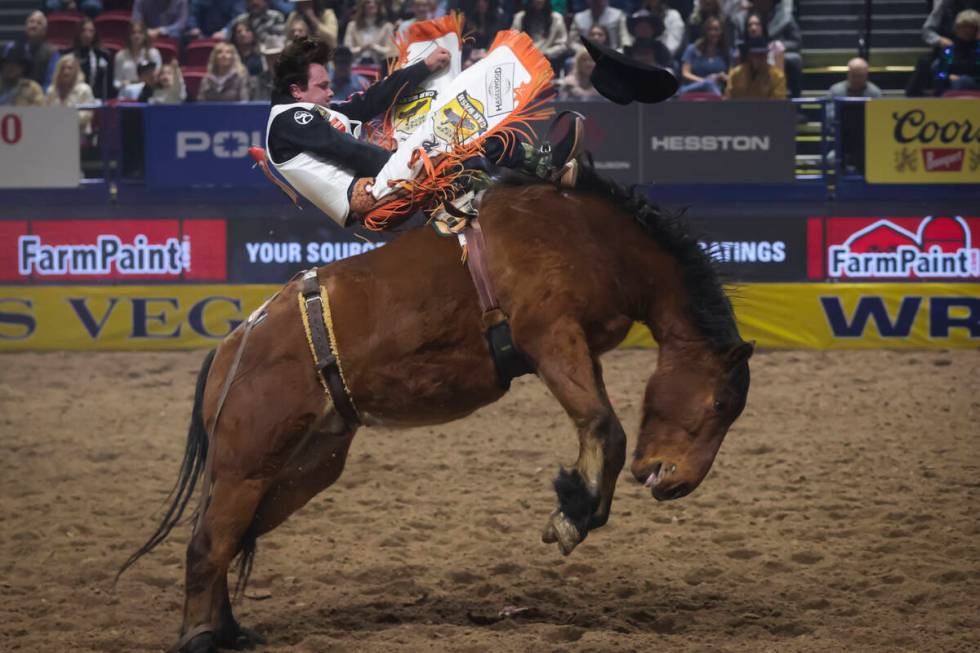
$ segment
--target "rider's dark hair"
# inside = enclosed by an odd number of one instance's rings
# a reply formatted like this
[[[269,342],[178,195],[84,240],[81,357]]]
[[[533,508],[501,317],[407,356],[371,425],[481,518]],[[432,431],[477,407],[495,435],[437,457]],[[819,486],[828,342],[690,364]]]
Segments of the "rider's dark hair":
[[[297,84],[303,91],[307,88],[310,64],[318,64],[326,66],[330,58],[331,50],[325,41],[309,38],[305,38],[292,42],[287,45],[279,56],[275,66],[274,74],[275,78],[274,87],[278,93],[290,95],[290,85]]]

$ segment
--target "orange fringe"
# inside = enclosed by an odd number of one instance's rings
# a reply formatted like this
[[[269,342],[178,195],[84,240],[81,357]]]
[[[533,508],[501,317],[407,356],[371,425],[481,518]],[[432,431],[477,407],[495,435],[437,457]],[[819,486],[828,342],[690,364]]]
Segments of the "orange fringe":
[[[406,33],[396,32],[393,40],[398,52],[397,59],[389,62],[389,72],[393,72],[407,63],[409,46],[416,42],[433,40],[454,32],[459,40],[459,46],[461,51],[463,38],[462,34],[465,18],[461,12],[451,12],[437,19],[413,23]]]

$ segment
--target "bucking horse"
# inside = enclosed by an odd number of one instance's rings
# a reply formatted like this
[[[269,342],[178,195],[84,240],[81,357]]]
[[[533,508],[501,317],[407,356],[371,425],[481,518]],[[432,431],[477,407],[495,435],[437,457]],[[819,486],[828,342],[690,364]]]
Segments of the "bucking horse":
[[[169,509],[154,535],[124,564],[123,570],[160,543],[177,524],[200,484],[201,494],[187,551],[183,622],[174,651],[197,653],[262,644],[262,636],[236,623],[229,594],[228,569],[239,557],[239,583],[248,578],[257,538],[269,532],[340,477],[358,426],[414,427],[458,420],[504,396],[507,386],[495,361],[477,291],[454,240],[418,227],[386,246],[318,269],[309,275],[323,291],[325,322],[355,420],[341,410],[325,389],[303,310],[302,279],[294,278],[267,303],[259,317],[235,329],[207,356],[199,375],[185,454]],[[692,492],[705,478],[727,432],[746,404],[753,344],[741,340],[730,303],[709,258],[681,220],[583,166],[575,191],[538,183],[497,183],[483,198],[479,218],[486,244],[486,265],[515,348],[571,418],[579,439],[578,459],[553,480],[558,502],[541,536],[567,554],[609,519],[616,481],[626,461],[626,436],[606,393],[599,356],[619,345],[635,321],[648,326],[659,346],[657,365],[646,385],[630,474],[658,500],[678,499]]]

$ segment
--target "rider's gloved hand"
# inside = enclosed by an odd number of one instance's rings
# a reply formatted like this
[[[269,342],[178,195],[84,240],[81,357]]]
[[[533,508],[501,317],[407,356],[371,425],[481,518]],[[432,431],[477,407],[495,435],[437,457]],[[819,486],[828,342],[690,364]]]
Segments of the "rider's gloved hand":
[[[437,72],[445,68],[449,65],[451,56],[449,51],[445,48],[439,47],[426,57],[425,63],[431,73]]]

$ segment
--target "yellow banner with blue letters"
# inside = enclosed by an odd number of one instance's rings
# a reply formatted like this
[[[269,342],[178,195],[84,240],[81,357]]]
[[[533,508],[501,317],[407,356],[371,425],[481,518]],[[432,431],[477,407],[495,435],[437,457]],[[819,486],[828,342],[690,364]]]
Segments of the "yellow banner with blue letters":
[[[181,349],[213,346],[282,286],[276,285],[120,285],[60,286],[28,285],[0,287],[0,351],[31,350],[135,350]],[[763,347],[809,349],[855,348],[975,348],[980,346],[980,284],[960,283],[756,283],[737,286],[731,294],[742,337]],[[637,324],[622,346],[649,347],[655,344],[648,330]]]

